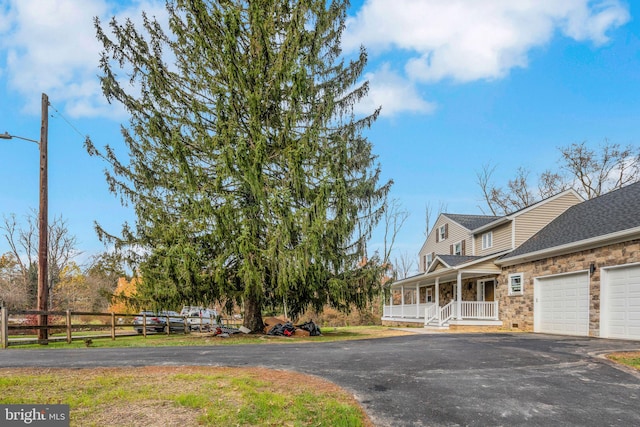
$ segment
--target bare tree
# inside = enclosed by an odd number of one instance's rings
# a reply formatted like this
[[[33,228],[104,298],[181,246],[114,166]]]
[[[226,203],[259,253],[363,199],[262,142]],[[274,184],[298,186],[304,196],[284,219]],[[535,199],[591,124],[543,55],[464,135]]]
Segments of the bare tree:
[[[497,210],[499,206],[495,206],[494,200],[498,197],[495,196],[497,192],[502,192],[502,190],[496,187],[491,183],[491,179],[496,167],[490,163],[485,163],[480,171],[476,171],[476,181],[482,193],[483,199],[490,212],[494,216],[498,214]],[[478,206],[484,214],[485,212],[482,206]]]
[[[394,258],[394,278],[398,280],[408,277],[410,272],[413,271],[416,265],[416,261],[412,255],[410,255],[405,251],[404,251]]]
[[[26,217],[26,226],[22,227],[18,224],[15,214],[5,217],[0,229],[4,231],[4,236],[19,267],[25,288],[29,289],[31,294],[33,271],[37,270],[38,232],[38,212],[32,211]],[[61,216],[57,216],[49,224],[49,233],[48,240],[49,244],[48,253],[49,271],[48,284],[50,300],[52,298],[55,285],[60,281],[60,275],[62,271],[74,257],[80,254],[76,249],[77,239],[69,232],[66,222]],[[35,291],[35,285],[32,290]]]
[[[10,251],[0,256],[0,305],[12,309],[23,309],[28,307],[29,301],[29,295],[28,290],[24,283],[23,277],[18,262]]]
[[[4,233],[4,237],[8,244],[11,250],[10,254],[19,272],[19,280],[21,288],[24,290],[27,300],[26,305],[35,305],[35,301],[37,290],[37,252],[38,248],[37,227],[34,228],[32,223],[27,220],[27,228],[19,228],[15,214],[3,217],[3,223],[0,228]]]
[[[573,182],[579,192],[589,199],[596,197],[634,182],[640,180],[640,148],[629,145],[623,148],[618,144],[611,143],[606,139],[597,151],[586,146],[586,142],[574,143],[569,146],[560,148],[563,163],[562,167],[573,178]]]
[[[403,209],[398,199],[392,199],[385,210],[384,217],[384,227],[383,255],[382,260],[383,264],[388,264],[390,261],[390,257],[398,234],[410,214],[407,210]]]
[[[426,203],[425,206],[425,233],[424,231],[425,238],[428,237],[429,233],[431,229],[432,215],[432,207],[430,203]]]
[[[438,210],[435,216],[433,214],[433,207],[429,202],[425,204],[425,238],[428,237],[434,222],[436,221],[440,214],[444,212],[448,209],[448,205],[444,202],[440,201],[438,206]]]
[[[546,170],[539,176],[538,183],[538,195],[541,200],[552,196],[570,188],[570,184],[564,176],[556,172],[552,172],[551,170]]]
[[[496,167],[490,164],[484,165],[480,171],[476,172],[477,180],[485,203],[493,215],[503,215],[520,209],[572,187],[588,200],[629,184],[640,180],[640,148],[629,145],[623,148],[618,144],[613,144],[606,140],[596,149],[589,148],[585,142],[572,144],[558,149],[560,153],[560,170],[556,172],[547,169],[538,177],[537,186],[531,183],[529,171],[522,167],[518,168],[514,179],[508,181],[506,191],[490,182]]]

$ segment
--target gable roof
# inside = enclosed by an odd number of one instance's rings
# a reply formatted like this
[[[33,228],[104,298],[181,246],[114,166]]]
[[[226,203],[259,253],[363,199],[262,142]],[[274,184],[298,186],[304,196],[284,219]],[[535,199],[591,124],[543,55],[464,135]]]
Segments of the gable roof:
[[[569,194],[573,195],[580,202],[584,201],[583,197],[573,189],[569,189],[546,198],[532,204],[503,216],[499,217],[494,221],[480,226],[473,230],[474,234],[488,230],[504,223],[506,223],[523,214],[537,208],[542,205],[555,200]]]
[[[520,246],[513,251],[501,258],[501,260],[507,260],[526,257],[525,255],[548,251],[561,247],[575,247],[581,243],[598,241],[610,235],[625,234],[625,231],[633,232],[636,227],[640,230],[640,181],[593,199],[572,206]]]
[[[466,263],[473,260],[485,258],[482,256],[477,256],[455,255],[436,255],[446,266],[450,267],[454,267],[458,265]]]
[[[500,218],[499,216],[476,215],[460,214],[455,214],[443,213],[443,215],[447,217],[469,230],[472,230],[479,227],[483,226],[496,220]]]

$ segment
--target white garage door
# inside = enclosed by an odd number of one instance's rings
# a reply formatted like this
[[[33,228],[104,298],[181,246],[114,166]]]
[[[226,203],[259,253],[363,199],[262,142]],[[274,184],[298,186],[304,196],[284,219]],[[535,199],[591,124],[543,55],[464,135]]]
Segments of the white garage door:
[[[589,331],[589,277],[587,272],[535,279],[534,287],[534,332],[587,336]]]
[[[637,265],[607,270],[603,270],[602,292],[601,337],[619,338],[640,340],[640,265]]]

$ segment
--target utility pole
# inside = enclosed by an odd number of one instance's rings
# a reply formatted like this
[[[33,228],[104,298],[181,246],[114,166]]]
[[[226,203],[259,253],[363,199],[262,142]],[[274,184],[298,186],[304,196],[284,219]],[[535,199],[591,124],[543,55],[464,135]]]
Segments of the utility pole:
[[[48,326],[48,316],[44,312],[48,311],[48,197],[48,160],[47,155],[48,151],[47,147],[48,137],[48,108],[49,104],[47,95],[42,92],[41,125],[40,141],[38,141],[20,136],[12,135],[7,132],[0,134],[0,139],[11,139],[15,138],[35,143],[39,145],[40,160],[39,215],[38,276],[37,303],[37,311],[41,312],[38,316],[38,326],[43,327]],[[48,344],[48,329],[38,329],[38,340],[40,344]]]
[[[38,286],[37,293],[38,305],[37,310],[43,312],[48,311],[48,204],[48,158],[47,154],[48,150],[47,146],[48,138],[48,96],[43,92],[42,99],[41,131],[39,147],[40,159],[40,180],[39,203],[39,239],[38,262]],[[38,339],[41,344],[48,344],[48,329],[38,329]],[[38,326],[48,326],[48,317],[45,313],[38,316]]]

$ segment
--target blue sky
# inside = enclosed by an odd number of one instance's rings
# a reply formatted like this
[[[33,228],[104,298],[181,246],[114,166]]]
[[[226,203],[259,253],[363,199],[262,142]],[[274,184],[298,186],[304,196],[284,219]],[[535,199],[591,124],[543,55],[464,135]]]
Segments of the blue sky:
[[[371,83],[370,97],[358,107],[363,112],[382,104],[382,116],[367,133],[379,158],[385,178],[396,181],[390,196],[411,214],[397,238],[395,256],[405,253],[415,257],[424,240],[425,206],[457,213],[482,213],[483,206],[475,175],[487,162],[496,166],[494,181],[504,185],[520,166],[530,169],[532,176],[557,165],[558,147],[584,141],[596,146],[605,139],[624,145],[640,145],[640,2],[616,0],[515,1],[497,0],[369,0],[353,2],[343,42],[346,55],[364,44],[370,54],[365,76]],[[122,147],[119,128],[128,118],[117,106],[109,106],[101,95],[97,77],[98,51],[91,17],[129,16],[139,23],[141,9],[163,20],[164,1],[66,0],[0,0],[0,131],[35,139],[39,138],[41,92],[47,93],[51,103],[49,123],[49,218],[62,214],[83,253],[80,260],[103,249],[93,230],[94,221],[116,233],[124,221],[134,221],[131,211],[108,191],[103,172],[106,165],[83,150],[83,135],[88,134],[96,145]],[[38,150],[34,143],[0,140],[0,216],[14,213],[20,218],[38,204]],[[382,233],[375,233],[369,248],[380,247]],[[9,249],[5,242],[0,240],[0,254]]]

